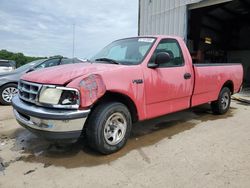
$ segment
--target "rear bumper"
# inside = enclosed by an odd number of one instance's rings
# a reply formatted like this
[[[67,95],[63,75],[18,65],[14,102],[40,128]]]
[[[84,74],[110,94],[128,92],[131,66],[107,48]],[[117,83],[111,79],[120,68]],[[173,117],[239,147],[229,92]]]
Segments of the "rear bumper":
[[[90,113],[90,110],[69,110],[55,109],[40,107],[20,100],[18,96],[17,96],[12,99],[12,103],[14,110],[14,114],[19,124],[34,133],[49,140],[59,141],[60,140],[77,140],[80,136],[85,123],[89,113]]]

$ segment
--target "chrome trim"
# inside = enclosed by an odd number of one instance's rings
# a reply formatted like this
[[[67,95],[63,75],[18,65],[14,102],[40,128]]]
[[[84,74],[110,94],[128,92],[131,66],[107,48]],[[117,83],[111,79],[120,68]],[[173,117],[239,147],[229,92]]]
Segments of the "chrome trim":
[[[12,105],[14,109],[18,111],[18,112],[26,115],[31,116],[37,117],[43,119],[65,120],[67,120],[81,118],[87,117],[90,112],[90,109],[82,110],[76,110],[70,109],[72,110],[62,109],[49,108],[37,106],[33,104],[20,100],[21,99],[17,96],[14,96],[12,100]]]
[[[80,105],[80,91],[74,88],[62,87],[63,86],[52,85],[40,84],[22,80],[20,80],[18,84],[18,88],[19,92],[18,96],[23,100],[37,105],[38,106],[42,106],[51,108],[66,109],[78,109]],[[57,105],[46,103],[40,103],[39,100],[40,94],[42,91],[46,89],[47,88],[52,88],[59,89],[65,91],[75,91],[78,96],[78,100],[75,102],[78,104],[72,105],[67,105],[55,104]],[[30,87],[36,87],[39,89],[35,90],[33,89],[35,88],[28,89],[21,85],[26,85]],[[20,94],[24,92],[25,94],[29,96],[27,97],[26,97],[23,95]],[[32,96],[33,94],[33,98]]]
[[[33,122],[20,115],[14,108],[13,111],[13,112],[17,120],[19,120],[21,122],[26,124],[27,125],[32,126],[35,124]]]
[[[21,80],[20,80],[18,84],[18,88],[19,92],[18,96],[23,100],[31,103],[37,104],[37,100],[38,98],[39,92],[42,86],[42,84],[39,84],[25,81]],[[26,97],[20,93],[24,93],[28,95],[28,97]],[[30,87],[30,89],[27,89],[25,86],[25,85]],[[35,87],[39,88],[36,90],[34,90],[34,86]],[[34,95],[34,96],[32,99],[31,96]],[[32,86],[33,88],[33,89],[31,88]]]
[[[14,109],[13,111],[16,118],[18,122],[20,122],[21,126],[23,124],[28,127],[32,129],[44,131],[55,132],[59,132],[64,133],[74,131],[82,131],[83,128],[87,118],[82,118],[65,121],[66,120],[47,120],[34,117],[28,115],[29,119],[27,119],[23,116],[18,111]]]
[[[78,109],[80,105],[80,94],[78,90],[74,88],[70,88],[58,86],[52,85],[43,85],[41,89],[40,90],[37,100],[37,105],[48,107],[58,108],[71,109]],[[43,103],[39,102],[40,92],[41,94],[43,90],[44,90],[48,88],[52,88],[59,89],[63,91],[75,91],[78,96],[77,104],[73,105],[64,105],[58,104],[54,105],[56,104]]]

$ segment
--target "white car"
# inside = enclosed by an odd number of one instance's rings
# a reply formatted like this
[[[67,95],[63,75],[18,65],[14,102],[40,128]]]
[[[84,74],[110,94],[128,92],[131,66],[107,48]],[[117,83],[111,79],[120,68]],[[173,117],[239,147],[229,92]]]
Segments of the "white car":
[[[15,62],[13,61],[5,60],[1,60],[0,58],[0,73],[3,73],[13,71],[15,68]]]

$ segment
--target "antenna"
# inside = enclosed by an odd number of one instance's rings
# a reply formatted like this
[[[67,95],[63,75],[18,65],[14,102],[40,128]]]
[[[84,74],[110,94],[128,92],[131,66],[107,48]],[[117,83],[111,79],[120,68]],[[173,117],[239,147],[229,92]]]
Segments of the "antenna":
[[[73,32],[72,45],[72,58],[74,58],[75,54],[74,55],[75,51],[75,22],[73,25]]]

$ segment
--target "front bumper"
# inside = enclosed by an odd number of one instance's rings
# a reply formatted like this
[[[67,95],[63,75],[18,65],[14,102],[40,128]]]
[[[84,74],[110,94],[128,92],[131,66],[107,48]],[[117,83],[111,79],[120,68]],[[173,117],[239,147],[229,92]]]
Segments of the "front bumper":
[[[80,136],[89,113],[90,113],[90,110],[72,110],[56,109],[41,107],[23,101],[16,95],[12,100],[12,105],[14,109],[14,114],[19,124],[38,135],[47,139],[56,141],[63,140],[77,140]]]

